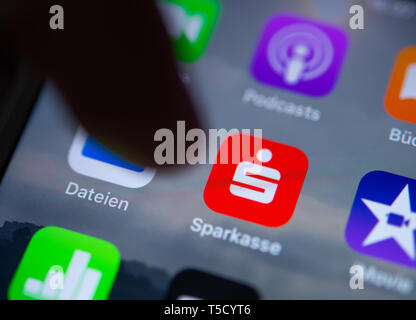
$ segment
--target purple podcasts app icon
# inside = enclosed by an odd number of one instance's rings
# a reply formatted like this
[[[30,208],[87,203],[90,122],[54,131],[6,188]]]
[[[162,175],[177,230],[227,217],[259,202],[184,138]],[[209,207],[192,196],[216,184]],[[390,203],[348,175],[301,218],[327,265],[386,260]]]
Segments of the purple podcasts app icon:
[[[281,15],[271,18],[267,23],[253,59],[251,69],[253,75],[259,82],[312,96],[322,96],[328,94],[334,87],[348,47],[348,39],[346,33],[340,28],[311,20],[290,15]]]
[[[416,180],[382,171],[374,171],[367,174],[361,179],[350,214],[345,234],[346,240],[350,247],[361,253],[416,269],[415,235],[416,225],[416,211],[412,208],[416,207]]]

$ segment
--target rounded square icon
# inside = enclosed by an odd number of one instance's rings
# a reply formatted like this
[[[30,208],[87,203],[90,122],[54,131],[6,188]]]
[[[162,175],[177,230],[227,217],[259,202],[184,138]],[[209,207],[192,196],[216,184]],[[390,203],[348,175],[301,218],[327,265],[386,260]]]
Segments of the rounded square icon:
[[[99,300],[106,299],[109,295],[120,264],[120,254],[115,246],[105,241],[72,231],[56,227],[47,227],[41,229],[34,234],[26,250],[9,287],[8,296],[10,300]]]
[[[105,148],[87,134],[84,129],[80,127],[77,131],[68,154],[68,161],[71,168],[77,173],[97,179],[130,188],[139,188],[148,184],[154,177],[156,170],[151,168],[141,167],[130,163],[122,159]]]
[[[397,57],[392,72],[390,80],[385,97],[385,107],[388,113],[393,117],[400,120],[416,124],[416,46],[410,46],[402,50]]]
[[[352,207],[345,233],[346,240],[350,247],[360,253],[416,269],[415,239],[416,221],[416,180],[382,171],[373,171],[366,174],[360,181]]]
[[[297,148],[257,137],[243,134],[229,136],[221,145],[215,162],[212,169],[204,191],[204,200],[207,206],[213,211],[250,222],[269,227],[277,227],[286,224],[292,216],[308,169],[308,160],[305,154]],[[242,158],[237,161],[232,161],[231,157],[236,153]],[[221,155],[226,155],[224,160]]]
[[[168,32],[172,40],[176,56],[180,60],[184,62],[191,62],[195,61],[203,54],[214,31],[221,9],[220,4],[218,0],[158,0],[158,6],[160,11],[165,20]]]
[[[322,96],[331,92],[335,86],[348,48],[348,38],[346,32],[339,27],[305,18],[285,14],[272,17],[266,24],[252,61],[251,71],[253,76],[261,83],[311,96]]]

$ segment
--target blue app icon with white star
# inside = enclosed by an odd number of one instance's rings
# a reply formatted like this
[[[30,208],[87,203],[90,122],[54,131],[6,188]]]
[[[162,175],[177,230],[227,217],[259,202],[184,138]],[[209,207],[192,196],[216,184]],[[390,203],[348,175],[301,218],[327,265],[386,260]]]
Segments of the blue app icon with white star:
[[[416,225],[416,180],[383,171],[374,171],[367,174],[361,179],[350,214],[345,233],[346,240],[350,247],[361,253],[416,269],[415,235]]]

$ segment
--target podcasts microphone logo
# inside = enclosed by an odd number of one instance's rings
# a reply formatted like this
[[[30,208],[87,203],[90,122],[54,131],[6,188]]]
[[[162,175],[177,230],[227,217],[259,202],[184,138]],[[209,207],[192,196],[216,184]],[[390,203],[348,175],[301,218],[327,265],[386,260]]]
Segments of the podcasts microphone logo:
[[[264,30],[252,62],[252,74],[259,82],[312,96],[322,96],[328,94],[335,86],[348,46],[348,39],[346,33],[338,27],[290,15],[278,15],[269,20]]]

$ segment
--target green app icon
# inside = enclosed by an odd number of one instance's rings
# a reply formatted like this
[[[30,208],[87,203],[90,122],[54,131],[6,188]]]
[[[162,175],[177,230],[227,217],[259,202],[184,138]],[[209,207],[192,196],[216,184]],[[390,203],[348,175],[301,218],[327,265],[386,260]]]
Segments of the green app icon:
[[[192,62],[198,59],[204,52],[215,28],[220,12],[220,5],[218,0],[159,0],[158,4],[162,15],[165,19],[168,31],[172,39],[176,55],[178,59],[184,62]]]
[[[35,233],[27,248],[9,287],[8,298],[14,300],[32,299],[43,300],[102,300],[108,297],[120,264],[120,256],[116,247],[105,241],[72,231],[56,227],[46,227]]]

